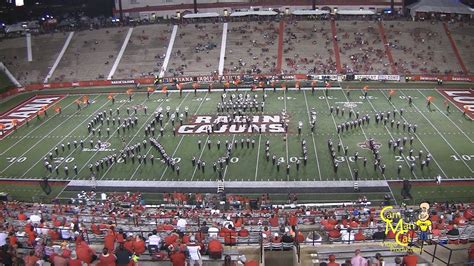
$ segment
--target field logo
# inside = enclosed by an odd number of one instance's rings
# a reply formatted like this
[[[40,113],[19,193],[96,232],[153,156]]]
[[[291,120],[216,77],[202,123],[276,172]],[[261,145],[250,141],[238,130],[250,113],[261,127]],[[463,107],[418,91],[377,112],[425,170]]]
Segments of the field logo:
[[[94,148],[84,148],[83,151],[101,152],[106,152],[115,151],[115,149],[111,149],[111,143],[107,142],[101,142],[94,145]]]
[[[238,116],[233,117],[220,115],[215,116],[207,115],[197,115],[192,118],[190,123],[181,126],[177,129],[177,133],[182,134],[202,134],[206,133],[221,134],[229,133],[230,134],[265,133],[286,133],[285,123],[287,123],[286,116],[280,115],[265,115],[243,116]]]
[[[359,143],[358,144],[359,147],[365,149],[369,149],[370,151],[370,145],[368,139],[367,141]],[[373,143],[373,147],[377,150],[379,150],[382,145],[382,144],[375,141]]]
[[[410,232],[419,229],[419,239],[423,241],[428,240],[428,233],[431,228],[431,222],[429,219],[429,204],[425,202],[420,204],[420,209],[414,212],[407,211],[403,216],[399,211],[397,212],[393,211],[393,206],[388,206],[383,208],[380,213],[380,217],[385,224],[385,234],[392,232],[395,236],[395,242],[385,242],[381,245],[389,247],[392,252],[405,252],[411,249],[416,252],[421,250],[418,248],[409,246],[413,241]]]

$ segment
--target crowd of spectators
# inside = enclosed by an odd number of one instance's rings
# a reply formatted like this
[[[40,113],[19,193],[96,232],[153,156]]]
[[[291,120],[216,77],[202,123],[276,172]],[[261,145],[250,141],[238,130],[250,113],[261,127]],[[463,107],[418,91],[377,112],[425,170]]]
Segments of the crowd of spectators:
[[[102,266],[114,260],[120,265],[143,259],[168,260],[182,262],[186,260],[199,263],[204,255],[212,259],[225,259],[224,247],[242,244],[262,244],[265,248],[278,249],[291,248],[295,243],[308,244],[316,244],[336,242],[349,243],[361,241],[393,241],[395,234],[390,231],[386,235],[379,213],[381,208],[358,204],[333,208],[306,207],[302,206],[290,209],[285,209],[271,203],[269,196],[265,194],[259,197],[260,206],[256,209],[247,204],[247,198],[239,195],[229,195],[223,201],[240,203],[220,208],[213,203],[217,195],[166,193],[163,197],[166,203],[162,206],[145,206],[141,193],[115,193],[94,199],[92,192],[82,193],[83,201],[96,200],[97,204],[65,204],[55,203],[46,205],[15,202],[1,203],[0,222],[0,234],[1,258],[4,263],[9,260],[23,260],[29,265],[39,260],[53,261],[55,265],[76,265],[80,261],[88,263],[94,260],[100,261]],[[460,243],[464,239],[469,240],[469,235],[465,234],[474,218],[473,205],[461,204],[436,203],[432,206],[430,218],[432,222],[431,240],[440,242],[445,235],[451,243]],[[402,215],[409,214],[412,210],[405,206],[399,209]],[[415,242],[417,233],[416,229],[408,234]],[[235,256],[233,260],[247,259]]]

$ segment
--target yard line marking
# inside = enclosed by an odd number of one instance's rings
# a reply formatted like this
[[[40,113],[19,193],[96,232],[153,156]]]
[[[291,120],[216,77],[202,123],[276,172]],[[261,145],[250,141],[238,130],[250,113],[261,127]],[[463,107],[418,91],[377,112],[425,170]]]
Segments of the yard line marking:
[[[422,140],[418,134],[416,133],[414,133],[414,134],[420,142],[426,151],[430,153],[431,154],[433,159],[435,163],[444,175],[444,177],[446,177],[448,176],[441,167],[438,163],[433,154],[434,153],[431,153],[427,147],[422,141]],[[387,100],[389,100],[388,98],[383,91],[379,89],[379,90],[384,96]],[[389,101],[393,108],[397,109],[394,104],[390,101]],[[404,121],[408,123],[404,116],[400,116],[402,117]]]
[[[410,167],[410,165],[405,155],[402,153],[401,155],[403,158],[408,167],[409,169]],[[386,130],[389,134],[391,138],[391,139],[395,139],[391,133],[386,125],[384,125],[384,126]],[[370,98],[367,98],[367,100],[371,106],[375,113],[376,112],[377,112],[375,108],[370,100]],[[417,179],[418,179],[417,175],[413,172],[412,173],[416,180]]]
[[[178,29],[178,25],[174,25],[169,43],[163,64],[159,73],[159,78],[163,78],[166,72],[167,68],[169,62],[176,37]]]
[[[189,96],[190,92],[188,92],[182,99],[180,103],[175,109],[178,108],[180,108],[186,98]],[[135,175],[142,164],[139,163],[136,168],[132,175],[131,174],[130,181],[131,181]],[[150,152],[153,148],[151,144],[148,150],[145,155],[145,160]],[[168,119],[168,120],[163,127],[163,129],[166,129],[166,126],[170,123],[171,119]]]
[[[436,107],[444,116],[450,120],[453,125],[465,136],[471,143],[474,143],[474,141],[467,135],[465,133],[462,129],[460,129],[458,125],[448,116],[435,104],[433,102],[432,105]],[[421,94],[426,98],[426,96],[419,90],[417,91]],[[436,88],[435,90],[437,91]]]
[[[351,167],[350,166],[348,160],[345,160],[350,172],[352,180],[353,179],[354,179]],[[337,129],[337,125],[333,115],[334,114],[330,114],[331,117],[333,121],[335,128],[336,129]],[[337,134],[338,137],[342,145],[344,146],[342,139],[340,135],[341,134]],[[330,105],[328,100],[326,96],[323,97],[325,98],[328,108],[330,108]],[[344,95],[344,92],[343,93]]]
[[[129,141],[125,146],[124,148],[130,145],[130,144],[135,138],[138,134],[143,128],[151,119],[149,118],[154,118],[154,114],[157,109],[161,107],[161,105],[166,101],[162,101],[155,109],[153,112],[150,112],[150,115],[145,121],[135,134]],[[115,164],[115,162],[113,162],[102,175],[100,179],[98,180],[102,180],[110,170]],[[86,163],[79,171],[78,174],[85,166],[86,168],[87,163],[99,152],[97,151]],[[142,106],[147,100],[147,98],[145,98],[145,99],[142,103],[141,101]],[[113,134],[114,135],[113,133],[109,139],[112,138]],[[121,128],[117,129],[120,130],[120,129]]]
[[[55,117],[57,116],[55,115],[48,117],[43,123],[36,127],[32,130],[30,131],[24,136],[22,137],[30,137],[31,134],[43,126],[46,122]],[[17,144],[23,140],[23,138],[19,138],[21,139],[11,145],[4,151],[0,154],[0,156],[3,155],[7,152],[12,148],[16,146]],[[65,107],[64,107],[63,111],[64,110],[76,102],[73,101]],[[60,99],[56,104],[60,103],[62,100],[67,98],[68,97],[64,97]],[[14,137],[12,134],[10,138]],[[14,136],[17,138],[18,138],[18,136]],[[8,138],[8,136],[4,138]],[[24,125],[23,123],[22,125]]]
[[[438,134],[454,152],[457,156],[461,157],[459,154],[453,147],[445,137],[441,133],[438,129],[423,113],[419,111],[418,107],[414,104],[413,105],[413,106],[425,119],[434,129]],[[464,160],[461,160],[464,164],[471,172],[472,173],[474,173],[474,172]],[[406,97],[405,93],[402,92],[404,91],[400,91],[405,97]]]
[[[60,52],[48,73],[43,82],[43,83],[47,83],[49,79],[50,79],[60,62],[69,45],[72,38],[74,34],[74,31],[70,32]]]
[[[171,156],[173,158],[181,144],[183,140],[185,135],[182,135],[182,136],[178,144],[173,152]],[[197,114],[203,103],[207,97],[208,93],[207,91],[205,95],[202,99],[201,102],[198,107],[194,114],[195,115]],[[164,176],[166,172],[169,167],[167,165],[161,176],[159,181],[161,181]],[[206,144],[202,145],[205,146]]]
[[[229,164],[227,164],[224,170],[223,177],[222,179],[225,183],[225,178]],[[233,144],[235,140],[235,135],[237,134],[233,134],[232,143]]]
[[[201,148],[202,148],[201,151],[200,155],[198,159],[198,161],[201,160],[203,153],[204,152],[206,148],[206,144],[209,139],[209,135],[208,134],[206,140],[202,143],[204,143]],[[191,179],[192,182],[193,180],[197,170],[197,166],[195,166]],[[234,137],[235,139],[235,134]],[[224,173],[225,175],[225,172]]]
[[[40,162],[42,161],[44,157],[48,155],[48,153],[52,151],[53,149],[52,147],[49,151],[42,156],[41,156],[39,160],[35,163],[26,171],[24,173],[21,177],[22,178],[35,166]],[[80,123],[64,137],[63,137],[61,141],[58,142],[58,144],[68,137],[74,131],[79,127],[86,121],[88,121],[88,118]],[[19,157],[23,156],[30,150],[43,140],[45,137],[38,142],[34,145],[27,151],[22,155]],[[69,118],[58,125],[55,129],[61,125],[65,122],[69,120]],[[98,109],[102,108],[109,102],[107,101]],[[89,117],[91,117],[95,114],[97,113],[97,109],[96,111],[92,113]],[[98,98],[98,96],[94,99],[94,100]],[[76,111],[77,112],[80,110]]]
[[[453,147],[439,131],[431,122],[422,112],[419,112],[438,133],[438,135],[442,137],[443,139],[448,145],[456,154],[457,155],[461,158],[461,157],[459,154]],[[471,172],[472,173],[474,173],[474,172],[464,160],[461,160],[465,165]],[[418,107],[414,104],[413,103],[413,107],[415,107],[415,109],[419,111]],[[401,93],[406,96],[403,92],[402,90]]]
[[[133,27],[130,27],[125,38],[120,50],[112,67],[107,78],[107,80],[111,80],[121,60],[129,42],[131,36],[134,29]]]
[[[312,139],[313,141],[313,145],[315,153],[318,170],[318,172],[320,180],[322,180],[322,176],[320,171],[320,167],[317,150],[315,143],[314,134],[311,134]],[[309,109],[307,98],[305,91],[303,91],[304,95],[307,112],[309,121],[310,124],[311,122],[311,118],[310,114]]]
[[[256,165],[255,176],[255,181],[257,181],[258,170],[259,162],[260,145],[261,143],[261,133],[259,136],[258,146],[257,153]]]
[[[224,170],[223,176],[222,178],[223,182],[225,182],[225,178],[226,176],[227,170],[230,164],[227,164]],[[232,143],[230,144],[234,145],[235,138],[236,134],[233,134]],[[244,94],[244,99],[246,98],[247,92],[247,90]],[[243,179],[242,180],[243,182]]]
[[[285,144],[286,148],[286,163],[289,164],[289,160],[288,141],[289,141],[288,136],[288,132],[285,132],[286,138]],[[285,114],[288,115],[287,102],[286,90],[284,90],[284,104]],[[288,179],[289,182],[289,175],[287,175]],[[289,120],[288,123],[289,124]],[[287,126],[289,127],[289,125]],[[286,121],[285,122],[286,124]]]

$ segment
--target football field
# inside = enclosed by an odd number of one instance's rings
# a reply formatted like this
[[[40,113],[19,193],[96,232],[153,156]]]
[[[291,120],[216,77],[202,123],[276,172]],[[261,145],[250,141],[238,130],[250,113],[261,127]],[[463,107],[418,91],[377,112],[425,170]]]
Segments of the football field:
[[[282,90],[228,90],[225,94],[221,91],[183,91],[181,96],[176,90],[167,95],[159,90],[149,96],[144,92],[135,92],[131,95],[117,93],[113,95],[114,103],[109,99],[110,94],[88,94],[89,105],[82,103],[84,94],[59,95],[40,118],[34,117],[0,140],[0,178],[10,180],[40,180],[47,177],[51,180],[90,180],[92,175],[98,180],[149,181],[215,181],[221,178],[225,181],[296,181],[379,180],[433,180],[439,175],[444,179],[463,180],[472,179],[474,166],[474,126],[472,121],[435,89],[399,89],[393,91],[372,86],[366,91],[361,89],[317,88],[314,92],[310,88]],[[235,111],[218,110],[218,103],[232,99],[252,98],[260,104],[265,96],[264,109],[242,111],[243,115],[251,116],[256,124],[248,126],[243,123],[233,126],[224,118]],[[151,130],[146,136],[145,129],[155,120],[154,137],[174,163],[173,167],[164,161],[158,150],[150,144]],[[201,130],[221,118],[228,131],[207,133]],[[124,160],[120,155],[125,148],[138,144],[141,150],[133,152],[134,156]],[[104,120],[93,125],[95,132],[88,131],[88,125],[98,114],[105,112]],[[137,119],[137,123],[127,129],[119,126],[118,117],[123,124],[126,118]],[[155,118],[155,113],[160,111],[163,115],[161,127]],[[192,158],[205,163],[204,167],[193,166]],[[337,125],[344,125],[350,126],[338,134]],[[232,146],[226,161],[226,141]],[[376,149],[381,162],[374,166]],[[333,143],[334,160],[328,145],[329,140]],[[400,138],[400,144],[395,150],[389,141],[396,143]],[[376,124],[376,114],[384,117]],[[110,159],[110,163],[105,163],[107,157],[113,158],[115,153],[117,159]],[[309,125],[315,119],[314,133]],[[371,118],[360,123],[365,115]],[[44,164],[52,165],[50,171]],[[260,134],[256,128],[264,128]],[[374,148],[370,149],[369,138]],[[427,106],[429,96],[432,103]],[[83,140],[84,148],[78,144]],[[60,106],[61,112],[54,112]],[[159,132],[163,127],[163,137]]]

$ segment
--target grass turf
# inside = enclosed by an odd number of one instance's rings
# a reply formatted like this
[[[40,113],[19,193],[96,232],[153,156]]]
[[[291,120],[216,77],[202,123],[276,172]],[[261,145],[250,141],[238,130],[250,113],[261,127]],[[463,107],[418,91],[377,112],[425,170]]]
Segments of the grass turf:
[[[234,158],[225,171],[225,181],[284,181],[354,180],[354,169],[358,169],[360,180],[384,179],[389,180],[410,179],[414,180],[433,179],[436,174],[447,175],[446,179],[471,178],[474,165],[472,141],[474,135],[472,121],[466,120],[457,109],[451,107],[451,113],[445,114],[441,96],[437,91],[424,89],[400,90],[388,101],[388,91],[371,88],[368,99],[364,99],[362,90],[351,90],[348,96],[345,90],[330,90],[327,98],[321,89],[314,95],[309,91],[268,91],[264,114],[279,114],[285,106],[290,116],[290,130],[287,141],[283,140],[284,134],[210,135],[212,142],[229,140],[255,139],[257,146],[251,149],[237,147],[232,154]],[[121,136],[127,145],[144,141],[144,125],[151,121],[153,111],[158,107],[183,110],[187,105],[190,114],[216,114],[216,105],[222,94],[218,92],[208,93],[201,92],[196,96],[191,92],[186,92],[181,99],[177,93],[171,93],[168,99],[161,93],[153,94],[149,100],[141,93],[135,93],[130,103],[125,94],[117,94],[114,106],[107,98],[107,94],[89,95],[93,103],[88,107],[78,111],[74,102],[81,95],[70,95],[61,100],[62,114],[54,116],[50,110],[50,117],[39,120],[33,119],[28,126],[24,125],[0,142],[0,179],[33,179],[46,177],[65,180],[90,178],[88,165],[105,156],[117,152],[123,147]],[[173,136],[171,122],[164,120],[165,136],[161,141],[167,153],[180,160],[181,172],[179,176],[157,160],[154,165],[125,164],[121,163],[98,172],[97,180],[155,180],[214,181],[218,175],[212,171],[212,163],[225,153],[222,148],[218,151],[214,144],[212,149],[198,150],[197,141],[205,142],[208,135],[181,135]],[[139,104],[148,106],[148,115],[140,109],[138,126],[124,135],[113,134],[107,138],[103,125],[101,140],[109,142],[116,151],[112,152],[87,152],[72,149],[60,152],[56,161],[60,168],[60,174],[49,174],[43,166],[43,159],[55,146],[83,138],[87,148],[90,139],[97,140],[97,136],[88,135],[86,126],[89,120],[99,111],[120,108],[122,118],[126,117],[125,109]],[[336,146],[339,140],[334,126],[348,120],[348,106],[344,117],[330,114],[328,106],[343,106],[348,102],[355,103],[354,111],[359,111],[361,115],[371,114],[371,124],[340,135],[343,146],[349,146],[349,157],[338,152],[339,171],[334,173],[326,142],[331,137]],[[413,148],[415,157],[420,149],[426,154],[431,153],[434,159],[429,167],[421,170],[416,158],[407,157],[407,146],[403,157],[399,157],[386,147],[389,139],[415,135]],[[417,135],[374,123],[374,111],[385,112],[405,108],[404,117],[395,119],[418,125]],[[289,175],[282,169],[278,172],[271,162],[265,161],[264,144],[267,139],[271,142],[270,152],[285,161],[295,162],[301,155],[301,139],[307,140],[308,164],[297,171],[293,162]],[[386,165],[385,175],[373,169],[371,152],[357,146],[371,136],[382,145],[380,151],[382,163]],[[308,124],[309,120],[308,111],[313,108],[317,113],[316,134],[311,134]],[[190,165],[192,156],[207,161],[206,172],[198,171]],[[355,163],[351,156],[358,150],[360,158],[368,157],[368,165],[364,168],[361,160]],[[76,177],[71,170],[69,176],[65,176],[63,168],[67,164],[70,170],[75,163],[80,170]],[[426,107],[426,95],[434,96],[435,100],[430,109]],[[302,137],[296,134],[296,128],[299,121],[304,123]],[[148,145],[142,154],[154,154],[156,159],[159,154]],[[413,96],[414,104],[410,107],[405,99],[409,96]],[[411,173],[407,165],[416,162],[415,172]],[[402,165],[401,175],[397,175],[397,165]],[[244,93],[263,95],[259,92],[237,92]]]

